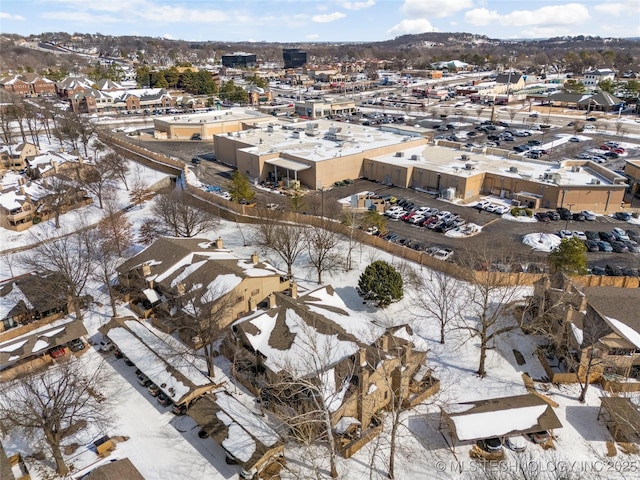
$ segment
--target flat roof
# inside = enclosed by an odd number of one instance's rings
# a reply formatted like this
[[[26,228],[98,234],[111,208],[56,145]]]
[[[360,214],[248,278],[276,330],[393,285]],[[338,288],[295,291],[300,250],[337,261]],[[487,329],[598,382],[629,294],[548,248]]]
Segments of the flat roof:
[[[311,168],[311,166],[303,163],[288,159],[283,158],[281,157],[276,158],[265,161],[265,163],[277,166],[278,167],[297,172],[305,170]]]
[[[273,153],[283,153],[314,162],[365,152],[374,149],[394,145],[400,145],[405,141],[414,139],[411,135],[386,131],[380,129],[352,123],[346,123],[320,119],[304,122],[293,122],[287,123],[277,120],[264,127],[238,132],[234,135],[244,142],[254,145],[240,150],[258,155]]]
[[[461,177],[470,177],[483,173],[493,173],[505,177],[518,178],[529,181],[537,181],[542,184],[563,186],[592,184],[593,180],[598,180],[601,185],[616,185],[590,167],[594,165],[591,161],[584,161],[583,165],[576,169],[572,167],[577,161],[555,163],[546,161],[537,161],[522,157],[513,160],[497,155],[490,155],[464,150],[460,150],[430,144],[423,146],[397,150],[404,154],[399,158],[395,153],[374,157],[365,157],[373,160],[399,166],[419,168],[444,173]],[[545,174],[560,174],[558,181],[544,180]],[[465,154],[468,158],[462,159]]]
[[[263,114],[256,110],[246,110],[242,108],[230,108],[232,109],[216,110],[207,112],[191,114],[183,114],[167,115],[160,118],[154,118],[154,127],[157,125],[186,125],[191,126],[198,125],[203,123],[208,124],[214,124],[228,122],[232,121],[235,122],[246,120],[260,120],[265,121],[274,117]]]

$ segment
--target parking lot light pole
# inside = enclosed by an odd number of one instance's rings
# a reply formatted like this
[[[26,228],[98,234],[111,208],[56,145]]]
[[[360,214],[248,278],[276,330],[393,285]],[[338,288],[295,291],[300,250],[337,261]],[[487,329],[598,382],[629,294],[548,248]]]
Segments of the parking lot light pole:
[[[568,228],[568,221],[572,218],[571,209],[575,204],[571,203],[568,203],[567,206],[569,211],[569,215],[566,220],[565,226],[565,230],[569,229]]]

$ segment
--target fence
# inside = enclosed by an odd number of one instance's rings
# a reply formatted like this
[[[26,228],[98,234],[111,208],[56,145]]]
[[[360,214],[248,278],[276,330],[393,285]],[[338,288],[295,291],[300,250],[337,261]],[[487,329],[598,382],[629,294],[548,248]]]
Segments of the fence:
[[[437,259],[425,252],[418,251],[357,230],[357,241],[382,250],[394,256],[402,258],[461,280],[480,283],[488,280],[487,276],[491,275],[492,286],[511,286],[516,285],[531,286],[545,274],[475,271],[453,263]],[[258,224],[266,220],[255,207],[240,205],[225,199],[214,193],[201,190],[187,183],[185,188],[191,195],[198,207],[227,220],[236,222]],[[118,145],[124,150],[135,154],[142,163],[153,168],[162,165],[166,168],[171,169],[171,173],[182,176],[184,167],[183,163],[133,144],[107,133],[101,133],[101,136]],[[320,225],[324,228],[349,237],[354,235],[354,229],[337,221],[332,221],[309,215],[279,211],[277,217],[273,216],[268,220],[315,226]],[[640,277],[610,277],[589,275],[571,277],[578,284],[584,286],[613,286],[627,288],[640,288]]]

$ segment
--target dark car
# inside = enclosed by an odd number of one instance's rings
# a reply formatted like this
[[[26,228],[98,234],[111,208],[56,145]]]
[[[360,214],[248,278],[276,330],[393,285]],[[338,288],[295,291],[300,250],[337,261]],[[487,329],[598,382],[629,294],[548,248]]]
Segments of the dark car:
[[[477,441],[477,445],[484,451],[490,453],[497,453],[502,451],[502,443],[499,438],[495,437],[496,438],[491,438]]]
[[[622,241],[627,247],[629,252],[634,253],[640,253],[640,246],[637,241],[632,240],[628,240],[626,241]]]
[[[598,244],[599,250],[608,253],[613,251],[613,249],[610,243],[606,241],[602,241],[602,240],[597,242]]]
[[[591,268],[591,274],[594,275],[602,276],[606,275],[606,271],[603,267],[595,266]]]
[[[606,232],[602,231],[600,232],[599,233],[600,239],[607,242],[615,241],[616,239],[612,232]]]
[[[595,117],[589,117],[585,119],[587,120],[585,121],[593,122],[597,121],[597,118]]]
[[[128,357],[124,356],[123,358],[124,362],[127,366],[135,366],[135,365]]]
[[[559,221],[561,218],[559,213],[555,211],[549,211],[545,213],[547,213],[552,221]]]
[[[196,133],[195,133],[191,135],[190,140],[202,140],[201,135],[202,134]]]
[[[183,404],[177,405],[178,404],[174,404],[172,408],[172,412],[176,415],[185,415],[187,411],[187,407]]]
[[[549,222],[552,220],[546,212],[537,212],[535,215],[535,216],[538,221],[545,222]]]
[[[623,274],[622,269],[618,266],[612,266],[607,264],[605,267],[605,270],[608,276],[623,276]]]
[[[160,391],[160,389],[156,384],[152,383],[147,387],[147,389],[151,395],[155,397],[159,395]]]
[[[158,402],[163,406],[167,406],[171,405],[172,401],[170,397],[166,394],[164,392],[160,392],[157,397],[156,396]]]
[[[572,218],[571,212],[567,209],[562,207],[558,207],[556,210],[562,220],[571,220]]]
[[[191,159],[191,163],[194,164],[199,164],[201,163],[201,159],[198,157],[194,157]]]
[[[617,253],[625,253],[629,252],[629,250],[625,243],[615,240],[617,241],[614,241],[610,242],[614,252]]]
[[[598,232],[592,231],[585,231],[584,233],[588,240],[599,241],[600,239]]]
[[[614,215],[615,218],[619,220],[626,221],[630,220],[631,219],[631,215],[627,212],[616,212]]]
[[[586,247],[589,252],[595,252],[599,251],[599,249],[598,242],[593,240],[587,240],[584,242]]]
[[[85,348],[85,344],[80,338],[76,338],[78,339],[71,340],[68,344],[69,349],[73,352],[77,352],[82,350]]]
[[[640,271],[636,268],[632,267],[625,267],[621,269],[624,276],[632,277],[636,277],[640,275]]]
[[[586,220],[586,217],[581,213],[573,213],[572,215],[572,219],[575,221],[581,221],[581,222]]]

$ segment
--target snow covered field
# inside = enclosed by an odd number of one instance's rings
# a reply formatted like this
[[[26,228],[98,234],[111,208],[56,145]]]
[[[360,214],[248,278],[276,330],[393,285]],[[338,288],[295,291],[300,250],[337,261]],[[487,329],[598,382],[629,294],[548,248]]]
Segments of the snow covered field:
[[[479,473],[479,467],[469,456],[471,444],[461,444],[451,449],[449,433],[439,431],[440,407],[455,403],[527,393],[521,375],[526,373],[535,380],[546,376],[535,354],[536,340],[516,330],[498,338],[488,353],[486,378],[476,376],[479,350],[478,342],[462,330],[449,331],[444,346],[439,343],[439,324],[413,315],[411,295],[383,310],[364,305],[355,288],[360,275],[368,264],[380,258],[399,267],[404,261],[378,250],[364,246],[355,253],[353,269],[348,272],[338,269],[326,273],[325,282],[332,285],[347,307],[357,312],[359,322],[368,321],[384,326],[408,324],[431,346],[427,362],[441,382],[441,391],[421,406],[404,412],[396,460],[396,479],[425,479],[494,478]],[[134,369],[112,355],[100,353],[96,348],[90,348],[78,359],[89,368],[104,360],[104,376],[108,380],[105,394],[114,402],[114,422],[106,432],[89,428],[74,439],[81,446],[66,458],[75,468],[74,478],[102,461],[87,447],[103,434],[121,438],[110,458],[129,458],[146,479],[153,480],[238,478],[239,467],[226,464],[224,451],[211,439],[199,439],[195,423],[188,416],[178,417],[162,406],[137,383]],[[563,478],[640,478],[640,457],[621,454],[612,458],[606,458],[606,442],[612,438],[597,417],[602,392],[598,386],[591,386],[585,405],[578,402],[579,388],[571,385],[556,386],[538,382],[536,387],[561,405],[554,410],[564,427],[555,431],[555,450],[545,450],[529,441],[525,452],[517,453],[507,450],[504,464],[490,466],[495,474],[513,474],[512,478],[559,478],[558,471],[576,475]],[[339,459],[339,478],[350,479],[386,478],[389,424],[384,432],[349,460]],[[320,445],[305,446],[288,444],[286,448],[287,468],[282,473],[283,478],[328,478],[328,461],[325,449]],[[210,241],[222,236],[226,247],[245,259],[257,250],[250,226],[221,221],[217,227],[205,235]],[[97,330],[110,319],[109,301],[101,286],[94,284],[87,289],[96,301],[86,314],[85,321],[91,342],[98,343],[102,337]],[[1,250],[27,246],[39,239],[49,238],[59,232],[46,222],[21,234],[0,229]],[[219,356],[217,383],[226,380],[229,392],[258,414],[253,398],[227,375],[230,365]],[[67,233],[78,225],[98,221],[101,211],[93,205],[65,214],[61,221]],[[302,255],[293,267],[301,291],[316,288],[315,273]],[[40,449],[10,432],[1,440],[8,453],[21,452],[26,456]],[[32,480],[43,480],[57,477],[41,462],[27,457]],[[134,237],[143,218],[149,215],[149,203],[128,212],[127,216],[134,226]],[[20,274],[20,265],[0,261],[0,279]],[[261,250],[260,255],[274,266],[286,270],[286,266],[275,256]],[[432,281],[432,271],[411,265],[427,282]],[[124,316],[134,314],[121,305],[119,313]],[[120,191],[121,201],[128,203],[126,191]],[[522,474],[523,465],[537,476]],[[523,357],[524,364],[518,365],[516,350]],[[531,292],[524,288],[523,296]]]

